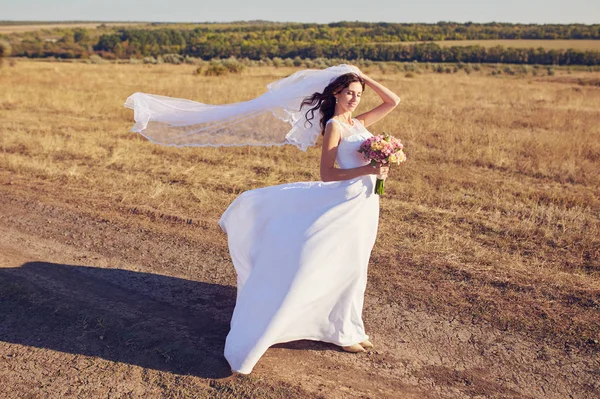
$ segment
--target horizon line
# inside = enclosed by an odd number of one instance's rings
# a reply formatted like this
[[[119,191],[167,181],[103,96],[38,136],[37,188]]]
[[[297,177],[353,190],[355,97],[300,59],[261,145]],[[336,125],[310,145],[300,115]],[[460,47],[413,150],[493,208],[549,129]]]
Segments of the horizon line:
[[[287,21],[255,20],[214,21],[152,21],[120,20],[39,20],[40,19],[33,20],[1,19],[0,24],[9,23],[13,24],[20,23],[34,24],[87,23],[113,23],[125,23],[130,24],[134,23],[159,24],[239,24],[248,23],[246,24],[256,23],[283,24],[306,24],[325,25],[341,23],[360,23],[383,24],[411,24],[434,25],[442,23],[466,25],[467,24],[477,24],[481,25],[492,24],[531,25],[584,25],[589,26],[600,25],[600,23],[566,22],[564,23],[546,22],[542,23],[536,22],[523,22],[493,21],[479,22],[469,21],[463,22],[442,20],[435,22],[418,22],[414,21],[408,22],[400,22],[378,21],[345,20],[326,22],[309,22]]]

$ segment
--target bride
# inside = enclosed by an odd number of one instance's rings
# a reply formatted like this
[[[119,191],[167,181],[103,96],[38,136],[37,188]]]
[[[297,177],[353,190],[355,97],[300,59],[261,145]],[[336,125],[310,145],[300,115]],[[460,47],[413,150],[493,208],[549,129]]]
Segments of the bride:
[[[225,356],[233,370],[240,373],[250,373],[265,351],[274,344],[305,339],[332,343],[349,352],[363,352],[372,346],[363,324],[362,313],[369,257],[375,241],[378,226],[379,198],[374,192],[375,177],[387,178],[388,167],[378,164],[373,167],[358,153],[359,146],[372,135],[367,129],[394,109],[401,100],[394,93],[353,66],[341,65],[321,70],[303,70],[268,85],[268,92],[254,99],[234,104],[212,105],[181,99],[143,93],[133,93],[124,105],[133,109],[136,123],[132,129],[158,144],[174,146],[293,145],[303,150],[316,143],[319,134],[323,135],[320,168],[321,181],[292,183],[246,191],[234,200],[219,220],[220,227],[228,236],[229,249],[237,275],[237,300],[225,346]],[[360,102],[366,85],[383,100],[380,105],[353,118],[353,114]],[[315,121],[315,112],[321,117]]]
[[[373,135],[366,129],[393,110],[400,102],[399,96],[355,68],[355,72],[340,74],[323,89],[304,99],[302,106],[307,108],[305,122],[315,124],[315,111],[321,116],[317,126],[323,136],[320,164],[321,182],[300,182],[262,188],[245,192],[233,201],[221,217],[219,225],[228,236],[229,249],[237,275],[237,300],[225,346],[225,356],[234,372],[249,373],[268,348],[274,344],[305,339],[332,343],[349,352],[363,352],[372,346],[363,324],[362,313],[369,257],[375,241],[378,226],[379,198],[374,192],[375,176],[386,177],[390,169],[383,165],[372,166],[357,152],[361,143]],[[382,99],[382,104],[353,118],[353,113],[360,102],[366,85]]]

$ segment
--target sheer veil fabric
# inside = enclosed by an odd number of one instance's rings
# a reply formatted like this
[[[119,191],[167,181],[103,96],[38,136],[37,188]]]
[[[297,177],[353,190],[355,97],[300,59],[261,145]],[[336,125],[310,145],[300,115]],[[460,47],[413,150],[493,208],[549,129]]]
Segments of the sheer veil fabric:
[[[137,92],[126,99],[125,106],[134,110],[135,124],[131,130],[140,133],[153,143],[170,146],[209,146],[213,147],[226,146],[263,146],[292,144],[304,151],[310,146],[315,144],[320,132],[318,116],[309,123],[305,116],[306,108],[301,111],[300,107],[303,100],[315,92],[321,92],[332,80],[345,73],[360,73],[356,67],[342,64],[322,70],[303,70],[268,85],[266,93],[249,101],[220,105],[211,105],[184,99]]]

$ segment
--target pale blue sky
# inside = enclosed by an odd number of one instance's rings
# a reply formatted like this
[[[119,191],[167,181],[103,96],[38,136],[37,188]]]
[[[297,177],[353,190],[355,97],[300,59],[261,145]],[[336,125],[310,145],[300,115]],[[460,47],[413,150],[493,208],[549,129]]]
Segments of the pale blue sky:
[[[75,20],[185,22],[220,22],[258,19],[285,22],[309,22],[324,23],[341,21],[396,22],[436,22],[440,21],[473,22],[489,22],[494,21],[520,23],[600,23],[600,0],[419,0],[298,0],[294,1],[276,0],[138,0],[0,0],[0,20]]]

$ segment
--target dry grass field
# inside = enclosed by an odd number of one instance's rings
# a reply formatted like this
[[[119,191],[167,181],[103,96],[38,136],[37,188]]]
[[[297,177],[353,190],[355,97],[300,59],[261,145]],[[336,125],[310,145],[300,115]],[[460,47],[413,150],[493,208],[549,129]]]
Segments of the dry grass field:
[[[346,354],[327,344],[300,341],[270,349],[250,376],[231,376],[221,354],[235,298],[235,278],[224,236],[216,222],[229,203],[243,190],[293,181],[318,180],[318,147],[304,153],[294,148],[171,148],[154,145],[130,131],[133,114],[122,105],[129,94],[140,91],[216,103],[242,101],[263,93],[266,83],[294,72],[292,68],[255,67],[223,78],[194,75],[192,65],[136,65],[18,62],[0,69],[0,360],[1,397],[71,397],[450,398],[592,398],[600,395],[600,88],[596,86],[600,73],[558,71],[552,76],[492,76],[486,72],[446,74],[424,73],[410,78],[373,68],[372,75],[403,97],[399,109],[371,130],[395,133],[405,144],[408,162],[393,170],[381,202],[380,230],[371,260],[364,312],[366,326],[377,349],[364,357]],[[366,93],[361,111],[377,103],[374,93]]]
[[[529,48],[560,49],[593,50],[600,50],[600,40],[511,40],[507,39],[503,40],[497,39],[499,40],[457,40],[435,41],[433,42],[442,47],[461,46],[474,46],[476,45],[488,48],[498,46],[517,48]],[[406,44],[423,43],[421,42],[403,42],[395,44]]]
[[[119,22],[115,23],[107,22],[106,23],[99,22],[95,23],[52,23],[18,24],[10,24],[4,25],[0,24],[0,34],[6,34],[38,31],[69,28],[77,28],[96,29],[99,25],[103,24],[106,26],[112,27],[119,26],[130,27],[138,25],[142,25],[142,23],[137,23]]]

